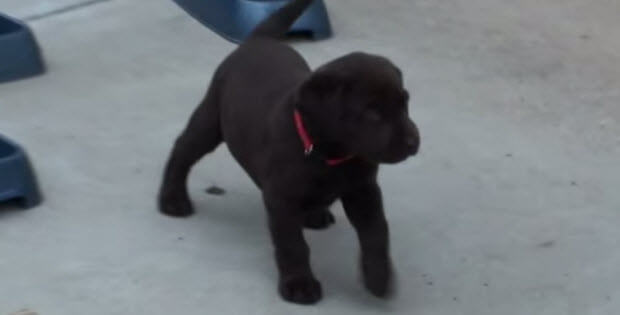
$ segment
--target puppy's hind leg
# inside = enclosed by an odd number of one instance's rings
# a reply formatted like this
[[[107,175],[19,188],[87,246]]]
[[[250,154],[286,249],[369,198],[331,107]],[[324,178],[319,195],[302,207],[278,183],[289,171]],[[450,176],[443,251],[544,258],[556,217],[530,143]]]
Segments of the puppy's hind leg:
[[[177,139],[166,166],[158,198],[159,210],[164,214],[177,217],[185,217],[193,214],[193,207],[187,191],[187,177],[192,166],[205,155],[215,150],[222,141],[219,107],[215,89],[213,83],[204,99],[192,115],[185,129]]]

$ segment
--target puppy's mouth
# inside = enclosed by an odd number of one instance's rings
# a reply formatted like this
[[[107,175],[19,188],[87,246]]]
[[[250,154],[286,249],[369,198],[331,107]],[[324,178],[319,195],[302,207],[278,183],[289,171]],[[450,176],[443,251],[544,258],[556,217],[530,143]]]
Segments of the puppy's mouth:
[[[403,144],[398,146],[398,147],[387,151],[390,153],[385,154],[381,160],[382,163],[391,164],[398,163],[404,161],[410,157],[414,156],[418,153],[420,142],[418,137],[411,137]]]
[[[375,156],[368,159],[374,162],[381,164],[396,164],[404,161],[413,156],[417,154],[418,149],[416,148],[407,147],[402,149],[397,152],[389,153],[378,154]]]
[[[404,155],[399,155],[384,157],[379,160],[380,163],[387,164],[396,164],[402,162],[406,160],[410,157],[414,155],[412,154],[408,154]]]
[[[378,134],[377,137],[368,136],[364,138],[366,146],[359,149],[359,156],[366,158],[369,161],[378,164],[394,164],[402,162],[418,153],[420,146],[420,136],[416,125],[411,120],[407,120],[405,126],[392,128],[394,130],[403,130],[395,134],[393,130],[389,138],[381,137],[381,135],[385,136],[385,134]]]

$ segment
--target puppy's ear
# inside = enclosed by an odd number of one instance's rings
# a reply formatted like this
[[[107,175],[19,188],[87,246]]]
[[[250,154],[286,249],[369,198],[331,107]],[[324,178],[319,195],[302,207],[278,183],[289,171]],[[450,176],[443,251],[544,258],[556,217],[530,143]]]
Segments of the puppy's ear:
[[[346,78],[341,74],[335,71],[319,70],[314,73],[302,84],[297,92],[296,99],[297,107],[302,113],[311,114],[317,111],[328,112],[337,111],[339,106],[335,103],[339,102],[343,92],[346,88]]]

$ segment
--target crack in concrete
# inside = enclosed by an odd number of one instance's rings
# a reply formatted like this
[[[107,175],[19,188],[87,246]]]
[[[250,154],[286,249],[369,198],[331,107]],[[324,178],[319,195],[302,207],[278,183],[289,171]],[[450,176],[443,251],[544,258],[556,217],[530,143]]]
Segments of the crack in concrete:
[[[28,16],[23,18],[24,21],[30,22],[40,20],[58,15],[77,10],[94,5],[105,2],[113,1],[111,0],[90,0],[83,2],[69,5],[51,10],[43,13],[39,13]]]

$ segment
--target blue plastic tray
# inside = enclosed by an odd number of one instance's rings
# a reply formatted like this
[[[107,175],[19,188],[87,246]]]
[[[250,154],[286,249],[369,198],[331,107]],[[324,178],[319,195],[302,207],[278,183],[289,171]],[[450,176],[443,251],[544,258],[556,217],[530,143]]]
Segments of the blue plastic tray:
[[[0,202],[17,199],[20,201],[23,207],[28,208],[33,207],[40,203],[42,198],[38,188],[34,174],[25,152],[19,146],[8,139],[0,135]]]
[[[289,1],[287,0],[173,0],[183,9],[197,20],[223,37],[233,42],[241,42],[251,33],[255,26]],[[295,34],[301,34],[313,39],[329,38],[332,34],[331,26],[325,5],[322,0],[315,0],[306,11],[295,23],[292,27],[290,33]]]
[[[0,12],[0,83],[28,77],[43,73],[45,69],[41,56],[39,48],[33,35],[27,25]]]

